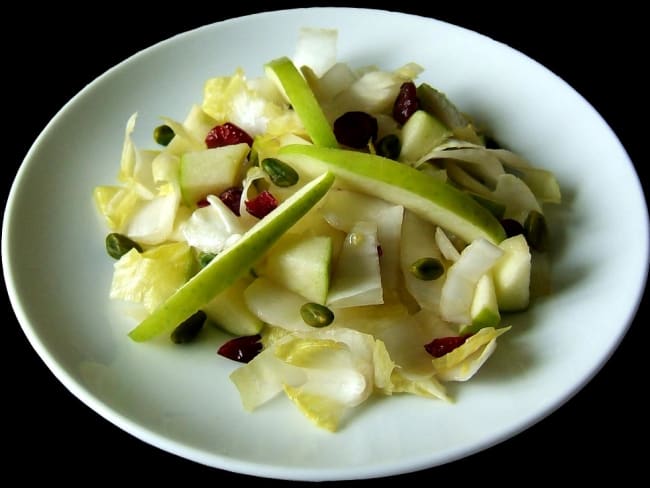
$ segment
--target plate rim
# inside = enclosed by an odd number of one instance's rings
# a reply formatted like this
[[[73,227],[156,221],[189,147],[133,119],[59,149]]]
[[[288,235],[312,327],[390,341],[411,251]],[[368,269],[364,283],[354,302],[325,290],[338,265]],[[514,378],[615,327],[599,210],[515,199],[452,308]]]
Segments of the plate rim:
[[[588,105],[593,108],[589,102],[569,84],[537,61],[499,41],[467,28],[441,20],[409,13],[377,9],[350,7],[303,7],[297,8],[264,11],[231,18],[203,25],[174,35],[149,46],[124,59],[97,77],[65,103],[42,130],[34,141],[22,162],[10,189],[2,225],[2,253],[3,273],[11,304],[23,331],[40,358],[68,390],[93,410],[123,430],[154,446],[182,457],[213,467],[230,470],[232,469],[200,460],[202,451],[185,445],[182,453],[172,445],[164,446],[149,439],[152,435],[162,441],[167,440],[156,432],[144,428],[109,408],[98,398],[87,391],[52,358],[39,337],[29,324],[27,313],[23,309],[11,278],[12,270],[7,233],[10,223],[15,193],[20,185],[19,180],[24,177],[25,168],[46,132],[64,116],[67,109],[83,96],[105,77],[118,69],[164,44],[171,43],[179,37],[221,24],[246,20],[251,17],[261,17],[299,10],[346,10],[380,12],[442,23],[448,26],[468,32],[505,46],[537,64],[559,79]],[[635,307],[625,321],[626,325],[621,328],[619,336],[611,345],[607,355],[590,374],[578,385],[574,385],[573,391],[568,397],[556,399],[554,406],[539,417],[479,446],[469,452],[465,450],[450,457],[440,465],[475,453],[502,442],[525,430],[556,410],[569,400],[589,382],[601,369],[618,347],[629,329],[640,306],[648,277],[648,263],[646,262],[643,282],[638,294]],[[234,471],[259,476],[277,477],[276,468],[270,466],[266,473],[259,469],[261,464],[243,461],[240,467],[237,459],[210,453],[210,457],[225,460],[229,466],[235,466]],[[415,463],[409,471],[390,469],[374,477],[405,473],[427,468],[433,466]],[[633,168],[635,167],[616,134],[598,112],[593,110],[609,128],[615,140],[619,143]],[[313,480],[314,468],[305,468],[305,477],[283,479]],[[187,449],[198,452],[196,457],[188,457]],[[648,249],[648,236],[646,232],[646,254]],[[292,471],[300,472],[304,470],[292,468]],[[335,477],[326,479],[353,479]],[[358,468],[346,468],[346,472]],[[646,208],[646,230],[647,231],[647,206]],[[278,469],[286,471],[287,467]]]

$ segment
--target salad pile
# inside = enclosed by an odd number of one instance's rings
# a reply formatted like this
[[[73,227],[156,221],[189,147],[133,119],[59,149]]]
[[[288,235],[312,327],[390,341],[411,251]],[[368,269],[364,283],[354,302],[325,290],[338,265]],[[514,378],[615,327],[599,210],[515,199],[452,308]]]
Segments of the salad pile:
[[[561,202],[560,189],[555,176],[501,146],[442,92],[417,80],[424,68],[412,62],[388,71],[374,66],[355,68],[336,60],[337,33],[334,29],[301,29],[295,56],[269,60],[262,77],[248,78],[243,70],[205,82],[203,104],[193,106],[183,122],[166,118],[152,131],[159,150],[137,149],[132,138],[137,114],[128,119],[117,184],[94,188],[94,200],[109,229],[105,248],[116,259],[109,298],[135,303],[141,313],[129,335],[135,342],[167,337],[178,344],[200,339],[203,327],[218,326],[230,336],[218,349],[220,356],[243,363],[230,376],[249,412],[283,393],[317,426],[335,432],[351,410],[372,396],[406,393],[450,401],[444,383],[469,380],[495,351],[498,337],[510,329],[501,316],[528,308],[537,294],[550,292],[544,273],[549,236],[543,205]]]

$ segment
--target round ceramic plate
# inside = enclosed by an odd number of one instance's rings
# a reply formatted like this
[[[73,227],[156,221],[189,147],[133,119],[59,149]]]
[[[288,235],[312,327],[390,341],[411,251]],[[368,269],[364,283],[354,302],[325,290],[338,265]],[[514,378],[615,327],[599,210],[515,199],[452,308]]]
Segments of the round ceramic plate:
[[[2,254],[5,278],[13,308],[31,344],[59,380],[87,405],[122,429],[159,448],[197,462],[235,472],[286,479],[329,480],[376,477],[409,472],[450,462],[505,440],[545,417],[578,391],[599,370],[623,337],[636,311],[645,284],[648,262],[648,218],[642,191],[631,162],[612,131],[588,103],[553,73],[515,50],[466,29],[422,17],[381,11],[326,8],[261,13],[214,24],[174,37],[128,59],[90,84],[60,111],[32,146],[12,186],[3,224]],[[304,26],[336,28],[339,32],[339,59],[356,67],[374,64],[390,70],[412,60],[426,68],[419,79],[443,90],[459,107],[490,127],[498,139],[539,166],[554,171],[563,189],[564,203],[548,210],[554,234],[553,295],[537,301],[529,312],[510,317],[514,330],[501,339],[496,353],[473,380],[450,389],[457,401],[452,404],[411,396],[385,397],[361,407],[336,435],[315,428],[283,397],[250,414],[244,412],[228,374],[238,365],[214,356],[215,345],[226,338],[214,332],[214,342],[204,341],[189,349],[159,343],[135,344],[125,336],[133,324],[107,297],[113,267],[103,248],[105,228],[91,201],[93,186],[115,182],[125,121],[137,110],[139,128],[157,126],[161,114],[182,120],[192,103],[201,102],[203,82],[210,77],[230,74],[239,66],[252,76],[262,74],[262,65],[273,58],[293,54],[299,29]],[[33,195],[44,195],[53,187],[64,197],[33,206]],[[135,133],[141,148],[150,144],[149,130]],[[608,161],[595,172],[594,161]]]

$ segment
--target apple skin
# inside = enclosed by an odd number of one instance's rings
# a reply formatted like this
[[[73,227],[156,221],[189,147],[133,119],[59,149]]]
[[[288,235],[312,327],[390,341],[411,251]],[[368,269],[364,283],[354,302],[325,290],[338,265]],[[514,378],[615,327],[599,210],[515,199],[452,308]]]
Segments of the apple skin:
[[[130,332],[129,337],[137,342],[143,342],[175,327],[247,273],[255,263],[279,238],[301,218],[327,193],[334,181],[334,174],[325,172],[299,190],[251,228],[236,244],[219,254],[207,265],[182,286],[157,309]]]
[[[451,136],[451,132],[436,118],[423,110],[419,110],[412,114],[402,128],[402,146],[398,161],[409,163],[414,166],[425,154]]]
[[[325,171],[331,171],[337,178],[337,185],[372,195],[405,207],[426,220],[438,225],[469,243],[481,236],[496,245],[506,238],[505,231],[499,221],[485,208],[478,203],[469,195],[434,177],[401,163],[376,155],[343,149],[319,147],[311,145],[289,145],[281,148],[277,157],[312,178]]]
[[[496,263],[492,271],[499,310],[513,312],[525,310],[530,302],[531,254],[527,241],[522,233],[508,238],[501,242],[499,247],[504,250],[504,254]]]
[[[485,327],[496,327],[499,325],[501,318],[497,300],[494,282],[490,273],[486,273],[479,280],[476,286],[472,303],[470,310],[470,314],[472,319],[471,324],[465,324],[460,329],[460,335],[473,334]]]
[[[313,92],[303,77],[289,58],[285,57],[280,57],[266,64],[264,69],[272,80],[274,76],[280,84],[314,144],[319,146],[330,147],[337,147],[338,143],[333,131],[318,102]]]

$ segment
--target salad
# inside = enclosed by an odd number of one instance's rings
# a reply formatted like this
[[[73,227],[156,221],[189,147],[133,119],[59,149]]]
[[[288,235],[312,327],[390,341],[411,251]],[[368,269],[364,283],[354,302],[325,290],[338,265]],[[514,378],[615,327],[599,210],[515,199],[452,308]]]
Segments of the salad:
[[[192,107],[182,123],[167,117],[152,132],[159,149],[137,149],[133,141],[137,113],[127,121],[117,184],[94,187],[94,203],[107,224],[106,250],[115,260],[109,298],[137,304],[136,324],[128,334],[133,341],[169,339],[178,344],[200,340],[203,328],[217,326],[229,336],[218,348],[220,360],[243,363],[229,376],[239,392],[244,410],[250,411],[283,394],[316,426],[332,431],[338,430],[352,410],[373,396],[407,393],[451,402],[444,384],[470,380],[495,351],[498,337],[510,330],[506,314],[527,309],[538,295],[550,292],[548,269],[549,231],[542,207],[561,202],[560,186],[552,173],[532,165],[521,156],[500,146],[487,130],[462,111],[442,92],[418,79],[424,68],[412,62],[388,71],[375,66],[357,68],[337,60],[337,31],[304,27],[300,32],[295,55],[269,60],[262,77],[248,78],[242,69],[206,81],[203,102]]]

